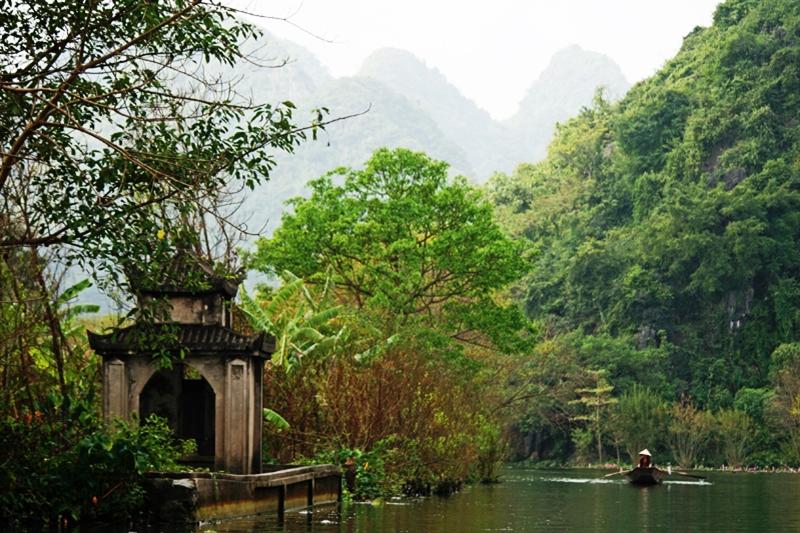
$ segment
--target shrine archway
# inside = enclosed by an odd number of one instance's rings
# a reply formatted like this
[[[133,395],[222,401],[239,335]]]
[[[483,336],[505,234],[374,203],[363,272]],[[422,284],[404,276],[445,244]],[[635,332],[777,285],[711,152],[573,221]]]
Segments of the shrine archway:
[[[179,439],[193,439],[197,445],[197,454],[186,459],[191,462],[208,462],[213,463],[215,454],[216,393],[212,385],[199,370],[187,364],[179,364],[170,369],[164,369],[154,372],[145,385],[139,396],[139,414],[142,421],[152,414],[165,418]]]

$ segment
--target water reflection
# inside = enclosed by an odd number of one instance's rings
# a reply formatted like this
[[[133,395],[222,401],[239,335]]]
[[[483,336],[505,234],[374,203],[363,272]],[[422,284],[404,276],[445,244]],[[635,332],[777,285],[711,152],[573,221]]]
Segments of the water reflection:
[[[318,509],[304,513],[288,513],[282,523],[269,516],[205,525],[203,531],[231,532],[260,531],[339,533],[346,532],[426,532],[435,533],[505,531],[527,532],[550,531],[647,532],[690,531],[734,532],[757,531],[800,531],[800,513],[796,510],[800,495],[800,474],[711,474],[708,481],[669,481],[660,486],[636,487],[618,479],[603,479],[598,471],[565,470],[540,471],[521,468],[508,468],[500,485],[470,487],[451,498],[404,499],[388,501],[382,504],[356,504]]]

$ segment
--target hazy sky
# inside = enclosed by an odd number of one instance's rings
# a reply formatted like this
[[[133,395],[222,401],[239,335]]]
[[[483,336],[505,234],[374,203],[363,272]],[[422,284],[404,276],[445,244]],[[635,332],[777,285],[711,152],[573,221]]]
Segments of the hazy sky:
[[[528,87],[546,66],[553,53],[571,44],[608,55],[618,63],[629,81],[634,82],[652,74],[679,49],[683,37],[697,25],[709,26],[717,0],[500,0],[484,1],[462,0],[224,0],[230,5],[263,15],[284,16],[292,14],[291,21],[306,30],[333,42],[324,42],[285,22],[257,19],[257,23],[278,36],[301,44],[312,51],[335,77],[355,74],[366,56],[375,49],[388,46],[409,50],[431,67],[437,68],[465,95],[498,119],[512,115]]]

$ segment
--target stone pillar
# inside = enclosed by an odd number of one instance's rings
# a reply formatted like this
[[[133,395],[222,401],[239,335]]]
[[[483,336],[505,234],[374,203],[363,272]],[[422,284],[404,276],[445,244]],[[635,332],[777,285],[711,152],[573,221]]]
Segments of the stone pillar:
[[[104,372],[103,376],[104,380],[104,414],[107,421],[117,418],[127,420],[129,416],[129,397],[127,373],[125,363],[116,357],[115,359],[104,361]]]
[[[263,375],[264,361],[256,358],[250,360],[251,370],[253,378],[252,386],[253,390],[252,400],[253,410],[251,417],[253,424],[253,432],[251,436],[251,442],[253,447],[251,473],[259,475],[262,471],[262,444],[263,422]]]
[[[237,474],[250,474],[251,456],[251,425],[249,404],[250,400],[250,382],[247,362],[236,359],[227,363],[224,426],[224,465],[227,472]]]

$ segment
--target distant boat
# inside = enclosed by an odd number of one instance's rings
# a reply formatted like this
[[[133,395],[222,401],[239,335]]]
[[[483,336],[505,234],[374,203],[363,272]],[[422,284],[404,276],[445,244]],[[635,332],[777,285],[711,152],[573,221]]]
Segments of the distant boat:
[[[603,477],[609,477],[617,475],[623,475],[631,484],[640,485],[656,485],[661,483],[667,476],[674,475],[692,478],[702,480],[706,479],[704,477],[670,470],[662,470],[656,467],[636,467],[630,470],[615,472]]]

